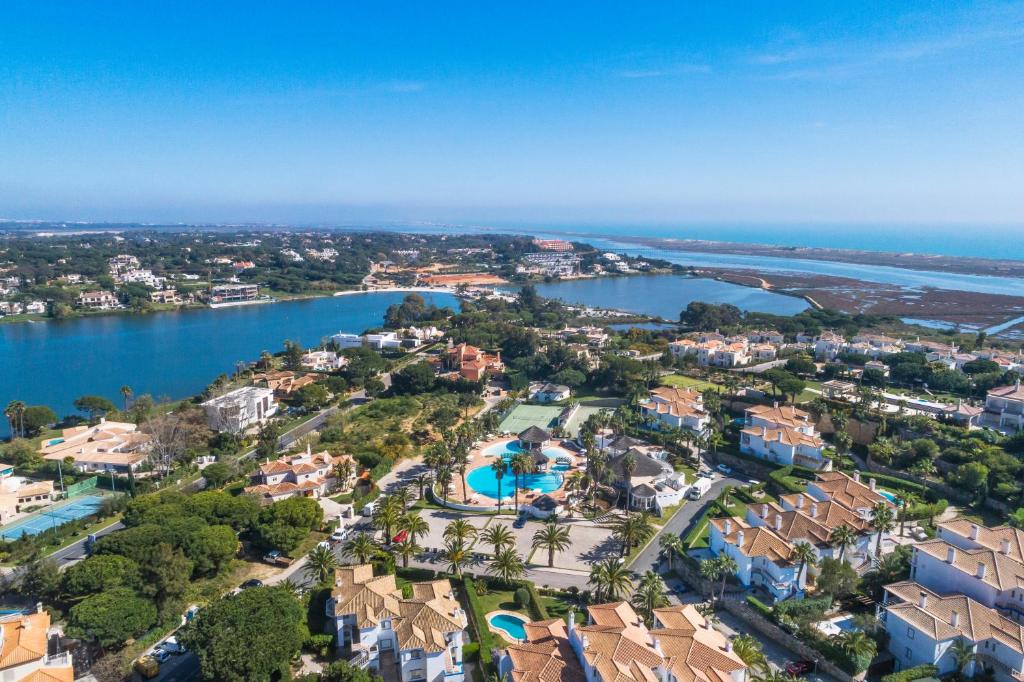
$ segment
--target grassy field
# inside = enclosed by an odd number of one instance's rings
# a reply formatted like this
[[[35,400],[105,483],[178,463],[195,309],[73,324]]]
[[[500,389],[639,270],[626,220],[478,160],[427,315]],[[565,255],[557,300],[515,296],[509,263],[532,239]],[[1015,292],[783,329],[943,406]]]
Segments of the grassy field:
[[[700,391],[709,390],[719,390],[725,388],[720,384],[709,381],[681,375],[669,375],[661,378],[661,385],[684,388],[694,388]]]
[[[517,607],[514,601],[514,595],[512,591],[499,589],[491,588],[486,595],[479,597],[485,615],[496,610],[506,610],[521,613],[525,618],[530,618],[529,611],[525,608],[521,609]]]

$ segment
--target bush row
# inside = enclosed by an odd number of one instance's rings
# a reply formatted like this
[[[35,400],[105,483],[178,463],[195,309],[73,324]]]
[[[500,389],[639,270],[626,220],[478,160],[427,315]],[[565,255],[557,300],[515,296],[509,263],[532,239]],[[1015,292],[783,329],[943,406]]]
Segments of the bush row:
[[[922,665],[896,672],[886,675],[881,678],[882,682],[911,682],[921,679],[938,677],[938,670],[936,666],[928,664]]]

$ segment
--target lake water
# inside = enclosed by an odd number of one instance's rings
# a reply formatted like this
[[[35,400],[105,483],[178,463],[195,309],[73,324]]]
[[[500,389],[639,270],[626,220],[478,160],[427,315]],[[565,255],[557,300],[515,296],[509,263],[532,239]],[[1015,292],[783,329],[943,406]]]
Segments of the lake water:
[[[799,313],[809,307],[803,299],[715,280],[674,275],[653,275],[647,276],[611,277],[554,282],[535,285],[540,296],[561,299],[566,302],[610,308],[663,317],[672,320],[678,319],[681,311],[692,301],[734,305],[743,310],[788,315]]]
[[[318,344],[323,337],[342,331],[358,333],[381,324],[388,305],[402,302],[405,292],[379,292],[227,308],[162,312],[139,316],[116,315],[0,325],[0,409],[13,399],[51,406],[60,416],[74,412],[73,399],[86,394],[100,394],[121,405],[120,386],[129,384],[136,393],[178,399],[198,393],[221,373],[232,373],[237,362],[255,360],[263,350],[278,352],[287,338],[309,347]],[[458,309],[458,299],[445,293],[420,294],[429,302]],[[0,434],[7,435],[7,420],[1,420]]]

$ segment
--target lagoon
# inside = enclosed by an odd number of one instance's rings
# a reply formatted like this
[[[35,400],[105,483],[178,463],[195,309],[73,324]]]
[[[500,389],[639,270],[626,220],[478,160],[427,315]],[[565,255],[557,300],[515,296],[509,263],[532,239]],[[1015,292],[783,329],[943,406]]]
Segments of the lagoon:
[[[233,372],[237,363],[255,360],[263,350],[280,351],[288,338],[310,348],[323,338],[339,331],[358,333],[381,324],[388,305],[402,302],[405,292],[378,292],[218,309],[198,309],[137,315],[112,315],[0,325],[0,405],[5,406],[12,399],[51,406],[60,416],[74,412],[72,401],[85,394],[100,394],[121,405],[120,386],[129,384],[135,393],[178,399],[198,393],[220,374]],[[429,303],[458,309],[458,299],[445,293],[421,293]],[[0,435],[6,435],[7,423],[0,421]]]
[[[537,284],[536,289],[541,296],[560,299],[566,302],[616,309],[677,320],[681,311],[692,301],[734,305],[743,310],[784,315],[796,314],[810,307],[803,299],[717,280],[676,275],[646,275],[573,280]]]

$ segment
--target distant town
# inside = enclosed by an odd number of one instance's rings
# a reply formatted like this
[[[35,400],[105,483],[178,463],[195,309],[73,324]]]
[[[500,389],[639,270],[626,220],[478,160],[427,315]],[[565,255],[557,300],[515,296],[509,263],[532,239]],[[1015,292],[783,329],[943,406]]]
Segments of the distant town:
[[[129,375],[117,395],[82,394],[69,415],[13,396],[4,406],[10,437],[0,448],[0,556],[4,580],[0,677],[15,680],[123,679],[476,681],[731,682],[880,679],[891,682],[951,676],[1020,681],[1024,664],[1024,355],[1012,341],[974,332],[917,328],[890,317],[847,313],[816,306],[786,317],[693,300],[669,320],[547,298],[537,288],[556,280],[687,273],[663,261],[601,251],[577,242],[509,236],[304,232],[144,232],[7,236],[0,243],[4,312],[9,323],[198,306],[229,307],[300,297],[400,292],[373,328],[326,328],[316,346],[289,340],[246,359],[193,396],[173,400],[136,392]],[[452,306],[432,304],[426,293],[456,293]]]

